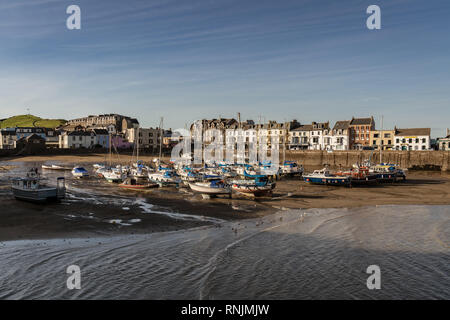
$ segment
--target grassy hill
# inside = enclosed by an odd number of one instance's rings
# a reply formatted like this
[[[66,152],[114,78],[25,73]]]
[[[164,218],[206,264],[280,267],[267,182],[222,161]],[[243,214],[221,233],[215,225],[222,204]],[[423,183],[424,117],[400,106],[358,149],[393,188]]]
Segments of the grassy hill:
[[[0,122],[0,129],[6,128],[19,127],[39,127],[54,128],[66,123],[66,120],[60,119],[43,119],[39,117],[31,115],[21,115],[17,116],[13,116]]]

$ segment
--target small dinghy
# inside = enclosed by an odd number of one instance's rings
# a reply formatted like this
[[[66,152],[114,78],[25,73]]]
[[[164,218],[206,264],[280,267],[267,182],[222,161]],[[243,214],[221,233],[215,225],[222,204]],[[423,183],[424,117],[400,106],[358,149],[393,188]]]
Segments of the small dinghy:
[[[130,178],[126,178],[124,182],[120,184],[119,183],[119,187],[126,189],[135,190],[144,190],[158,187],[159,185],[155,183],[143,183],[139,182],[139,180],[135,178],[129,177]]]
[[[56,165],[52,164],[54,165],[42,165],[42,169],[49,170],[62,170],[60,171],[68,170],[72,170],[72,169],[68,167],[58,166],[60,165]]]
[[[72,169],[72,175],[77,178],[85,178],[89,176],[89,175],[88,171],[84,168],[80,166],[77,166]]]
[[[41,178],[36,168],[31,170],[31,171],[27,173],[26,177],[20,178],[16,178],[12,180],[12,192],[15,198],[19,200],[34,202],[41,202],[57,201],[63,199],[65,196],[66,191],[65,184],[65,180],[63,177],[57,178],[57,183],[56,187],[48,186],[42,183],[43,178]]]

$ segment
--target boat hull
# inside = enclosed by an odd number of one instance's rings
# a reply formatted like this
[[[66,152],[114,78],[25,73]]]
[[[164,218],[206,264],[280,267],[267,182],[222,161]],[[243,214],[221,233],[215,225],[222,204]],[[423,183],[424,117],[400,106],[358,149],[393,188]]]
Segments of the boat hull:
[[[233,184],[231,189],[239,193],[256,197],[271,195],[275,186],[275,184],[264,186],[245,185],[239,184]]]
[[[231,189],[229,188],[216,188],[208,186],[205,186],[194,183],[189,183],[190,188],[194,191],[197,192],[204,194],[213,195],[219,195],[223,194],[227,195],[231,194]]]
[[[23,201],[43,203],[44,202],[59,201],[65,197],[65,192],[58,192],[57,188],[49,188],[33,190],[25,190],[18,188],[12,187],[12,191],[15,198]]]
[[[351,179],[347,177],[320,177],[304,176],[304,181],[311,184],[327,185],[348,186],[351,184]]]

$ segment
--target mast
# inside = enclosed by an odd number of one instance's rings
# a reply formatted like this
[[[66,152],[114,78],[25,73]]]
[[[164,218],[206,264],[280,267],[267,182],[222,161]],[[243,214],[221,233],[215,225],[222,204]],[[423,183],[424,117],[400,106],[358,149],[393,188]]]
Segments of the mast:
[[[109,167],[113,166],[112,165],[112,144],[111,133],[109,133]]]
[[[139,158],[139,139],[140,127],[138,127],[137,130],[137,138],[136,136],[137,144],[137,148],[136,163],[138,162]]]
[[[162,152],[162,146],[163,132],[163,128],[162,130],[163,124],[163,117],[161,117],[160,124],[160,144],[159,159],[159,163],[161,162]]]
[[[382,162],[382,154],[384,137],[383,134],[383,114],[381,117],[381,131],[380,135],[381,133],[380,149],[380,165]]]

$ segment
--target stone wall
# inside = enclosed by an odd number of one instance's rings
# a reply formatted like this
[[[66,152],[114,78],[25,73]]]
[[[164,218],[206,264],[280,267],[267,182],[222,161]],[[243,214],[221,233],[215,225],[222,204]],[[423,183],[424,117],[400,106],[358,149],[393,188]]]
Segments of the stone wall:
[[[360,163],[372,157],[372,163],[379,163],[380,156],[378,151],[335,151],[331,152],[323,151],[288,151],[286,154],[286,160],[294,160],[303,165],[309,167],[309,166],[318,167],[328,165],[333,168],[340,168],[338,167],[348,168],[358,162]],[[397,164],[402,168],[415,169],[441,170],[446,171],[450,170],[450,151],[383,151],[382,156],[382,162]]]

